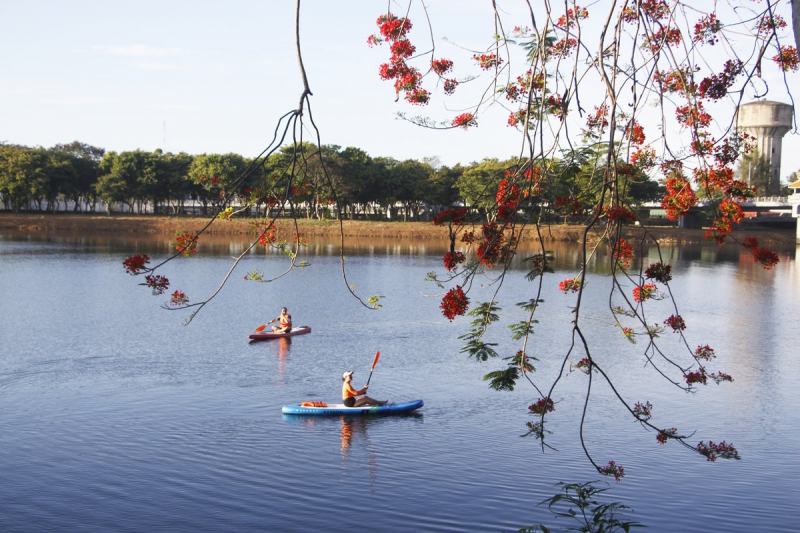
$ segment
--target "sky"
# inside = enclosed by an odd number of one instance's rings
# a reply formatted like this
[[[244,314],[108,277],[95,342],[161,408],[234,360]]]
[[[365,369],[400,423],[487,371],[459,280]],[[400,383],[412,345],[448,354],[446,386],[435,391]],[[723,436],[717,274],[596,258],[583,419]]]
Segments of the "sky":
[[[78,0],[0,1],[0,142],[47,146],[77,140],[113,150],[156,149],[194,153],[230,151],[253,157],[267,144],[278,117],[295,107],[302,87],[294,49],[294,2],[289,0],[247,1],[172,0],[125,2]],[[395,100],[391,83],[378,79],[377,67],[389,57],[387,47],[368,48],[365,38],[376,30],[375,20],[386,8],[386,3],[366,0],[303,0],[301,29],[304,56],[313,93],[312,106],[324,143],[360,147],[371,155],[410,158],[436,157],[444,164],[466,163],[488,157],[509,157],[519,151],[519,133],[504,125],[508,110],[490,110],[477,127],[466,131],[438,131],[421,128],[396,117],[398,112],[419,113],[420,109]],[[472,50],[485,49],[493,36],[491,2],[482,0],[431,0],[427,3],[434,29],[437,54],[467,62]],[[422,111],[436,119],[447,120],[466,109],[467,101],[437,98]],[[800,168],[800,135],[791,132],[784,138],[782,176]],[[498,0],[498,4],[511,21],[523,2]],[[429,40],[419,9],[415,40]],[[777,79],[769,98],[787,101]],[[800,77],[793,75],[789,81],[797,87]]]

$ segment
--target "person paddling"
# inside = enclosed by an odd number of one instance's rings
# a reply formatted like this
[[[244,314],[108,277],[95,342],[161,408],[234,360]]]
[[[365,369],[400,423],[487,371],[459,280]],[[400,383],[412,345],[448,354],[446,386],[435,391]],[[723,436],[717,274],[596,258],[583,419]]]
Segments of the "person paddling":
[[[282,306],[279,316],[269,322],[271,323],[278,322],[279,326],[272,326],[272,331],[275,333],[287,333],[291,331],[292,327],[292,320],[287,308]]]
[[[345,371],[342,376],[343,383],[342,388],[342,394],[343,402],[346,407],[352,407],[375,406],[385,405],[388,401],[380,401],[366,396],[368,385],[360,389],[355,389],[352,384],[353,371]]]

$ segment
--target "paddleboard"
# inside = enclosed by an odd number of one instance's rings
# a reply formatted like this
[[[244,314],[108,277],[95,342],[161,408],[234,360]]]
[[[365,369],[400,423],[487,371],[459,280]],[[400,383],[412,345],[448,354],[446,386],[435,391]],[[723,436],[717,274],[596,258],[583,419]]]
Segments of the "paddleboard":
[[[381,406],[347,407],[343,404],[329,404],[325,407],[304,407],[300,404],[295,404],[283,406],[282,413],[289,415],[337,416],[342,415],[385,415],[409,413],[423,406],[424,404],[423,400],[414,400],[412,401],[393,403],[388,403]]]
[[[254,341],[258,341],[274,339],[283,338],[306,334],[311,332],[311,328],[308,326],[300,326],[302,327],[292,328],[291,332],[281,333],[267,332],[257,333],[249,335],[250,340]]]

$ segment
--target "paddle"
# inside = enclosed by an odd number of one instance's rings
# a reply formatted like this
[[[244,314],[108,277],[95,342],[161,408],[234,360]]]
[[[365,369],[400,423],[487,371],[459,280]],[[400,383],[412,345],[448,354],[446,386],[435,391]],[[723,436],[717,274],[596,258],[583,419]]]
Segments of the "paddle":
[[[273,319],[266,324],[262,324],[258,326],[255,330],[256,333],[259,333],[263,331],[267,326],[267,324],[270,324],[276,321]]]
[[[375,355],[367,382],[365,387],[368,387],[372,374],[377,364],[380,357],[380,351],[377,351]]]

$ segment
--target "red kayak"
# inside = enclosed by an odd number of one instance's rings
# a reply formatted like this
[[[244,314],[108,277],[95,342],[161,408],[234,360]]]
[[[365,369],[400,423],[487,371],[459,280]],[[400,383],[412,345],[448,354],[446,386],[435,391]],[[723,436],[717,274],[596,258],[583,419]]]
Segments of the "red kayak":
[[[293,328],[291,331],[283,333],[265,332],[252,334],[248,337],[253,341],[259,341],[283,338],[306,334],[311,332],[311,328],[308,326],[303,326],[299,327]]]

